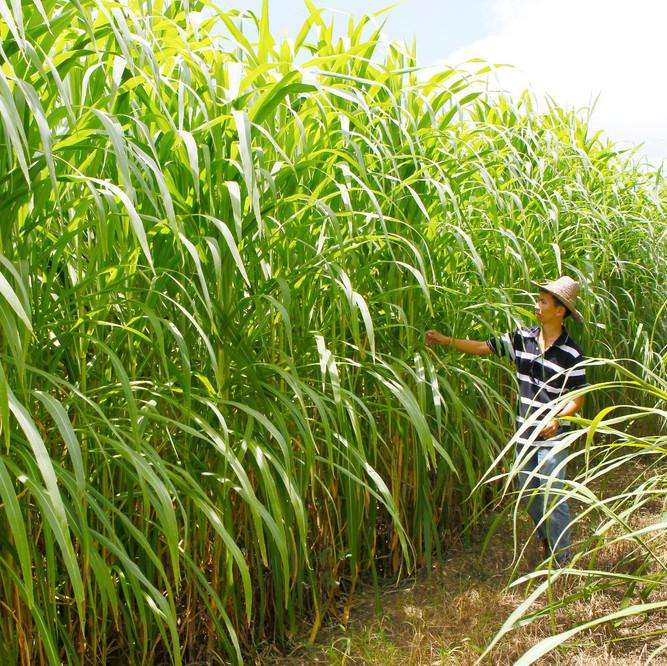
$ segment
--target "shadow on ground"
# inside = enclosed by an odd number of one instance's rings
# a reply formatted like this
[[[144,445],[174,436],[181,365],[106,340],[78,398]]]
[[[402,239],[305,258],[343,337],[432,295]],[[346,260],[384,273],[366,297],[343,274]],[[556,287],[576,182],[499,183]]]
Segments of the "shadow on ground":
[[[541,555],[535,542],[529,544],[522,558],[516,563],[511,520],[494,535],[487,552],[482,552],[481,540],[467,547],[456,543],[445,560],[412,578],[380,590],[378,594],[372,589],[358,591],[353,601],[348,625],[332,624],[322,630],[315,645],[300,644],[289,654],[263,654],[257,663],[278,665],[335,664],[420,665],[473,664],[508,616],[525,597],[527,586],[507,588],[514,563],[520,576],[540,566]],[[657,648],[667,632],[667,614],[655,613],[649,621],[630,620],[617,627],[604,625],[579,635],[576,640],[550,653],[537,663],[551,664],[636,666],[646,662],[647,655]],[[511,664],[538,641],[576,624],[619,609],[622,598],[622,588],[611,588],[569,605],[551,616],[541,618],[508,634],[485,660],[485,664]],[[626,566],[631,544],[623,542],[601,548],[595,568],[620,571]],[[662,510],[660,502],[645,506],[634,518],[636,525],[652,523]],[[551,589],[554,596],[576,593],[580,580],[561,580]],[[614,481],[619,486],[648,472],[634,466]],[[523,515],[518,524],[519,541],[523,543],[529,538],[532,526]],[[591,525],[584,522],[575,530],[575,538],[582,537]],[[666,598],[664,588],[660,595],[652,596],[652,601]],[[667,659],[654,659],[651,664],[667,664]],[[667,554],[663,539],[661,552]],[[634,638],[639,632],[644,638]]]

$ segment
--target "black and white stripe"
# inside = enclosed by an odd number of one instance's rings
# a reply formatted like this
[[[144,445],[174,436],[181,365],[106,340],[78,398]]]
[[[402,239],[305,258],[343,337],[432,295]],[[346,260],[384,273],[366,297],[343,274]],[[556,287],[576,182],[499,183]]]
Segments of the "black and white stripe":
[[[585,373],[585,368],[581,365],[584,360],[583,352],[564,327],[561,334],[555,342],[542,353],[538,341],[540,326],[521,328],[486,341],[489,348],[499,356],[511,359],[516,365],[519,388],[519,399],[517,405],[517,426],[520,430],[518,443],[528,444],[535,430],[543,428],[543,419],[539,418],[533,424],[526,426],[526,422],[532,414],[568,392],[587,385]],[[561,443],[562,437],[572,429],[569,425],[562,425],[553,437],[547,440],[535,438],[532,444],[539,446],[551,446]]]

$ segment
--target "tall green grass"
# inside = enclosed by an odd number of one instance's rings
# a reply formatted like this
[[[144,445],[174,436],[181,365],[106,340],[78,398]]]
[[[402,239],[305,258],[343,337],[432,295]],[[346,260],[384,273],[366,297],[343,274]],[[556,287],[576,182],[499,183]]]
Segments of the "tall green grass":
[[[362,576],[396,575],[443,553],[449,532],[473,521],[495,491],[476,485],[512,429],[511,371],[498,363],[437,355],[422,346],[423,331],[434,326],[460,336],[484,337],[530,316],[529,279],[566,272],[583,280],[583,312],[591,323],[575,334],[594,355],[647,359],[667,338],[659,309],[665,298],[665,180],[587,129],[585,118],[555,106],[538,113],[528,95],[516,100],[486,93],[485,65],[474,74],[447,68],[423,81],[418,77],[414,53],[394,44],[384,47],[369,16],[338,27],[308,2],[310,16],[292,41],[274,40],[266,10],[246,17],[201,1],[44,0],[26,3],[0,1],[0,423],[3,443],[0,458],[0,659],[4,663],[142,663],[240,659],[266,641],[284,643],[308,621],[313,638],[326,615],[339,610]],[[605,402],[592,395],[590,411]]]

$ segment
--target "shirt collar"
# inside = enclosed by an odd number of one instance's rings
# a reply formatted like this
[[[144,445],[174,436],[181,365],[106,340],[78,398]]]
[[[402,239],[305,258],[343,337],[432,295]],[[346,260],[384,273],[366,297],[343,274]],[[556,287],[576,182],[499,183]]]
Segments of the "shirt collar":
[[[557,339],[554,342],[552,346],[555,346],[559,344],[565,343],[569,335],[565,325],[563,325],[561,333]],[[529,329],[529,333],[530,337],[537,339],[539,335],[540,330],[540,326],[536,325]]]

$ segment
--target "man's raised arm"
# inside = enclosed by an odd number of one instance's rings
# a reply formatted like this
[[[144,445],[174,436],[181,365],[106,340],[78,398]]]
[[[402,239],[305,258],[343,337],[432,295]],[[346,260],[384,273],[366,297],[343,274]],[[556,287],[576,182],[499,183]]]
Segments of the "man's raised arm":
[[[428,330],[425,335],[425,343],[429,346],[433,346],[438,344],[453,347],[459,351],[465,353],[483,356],[491,354],[492,350],[485,341],[481,341],[462,339],[458,339],[444,335],[435,330]]]

